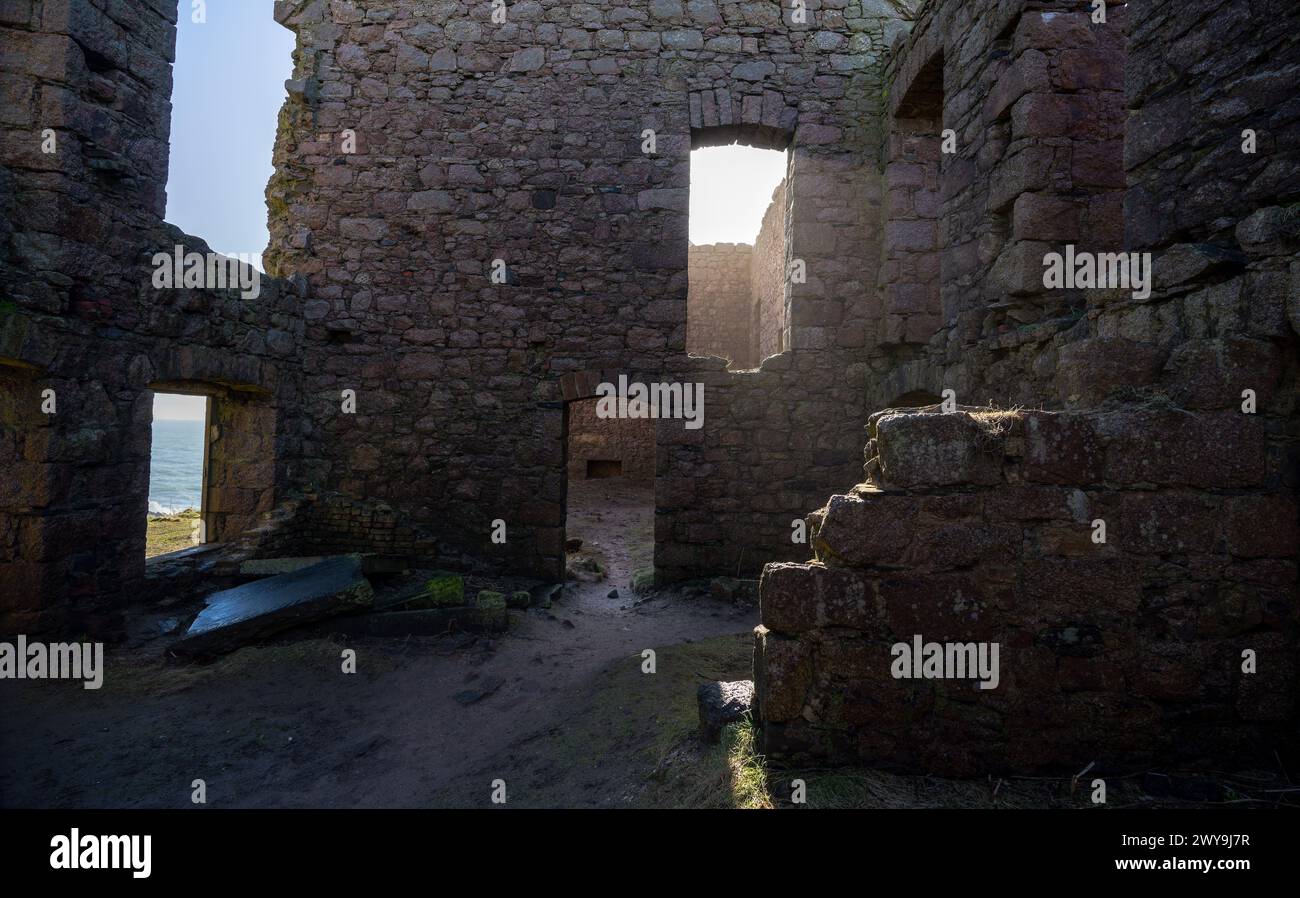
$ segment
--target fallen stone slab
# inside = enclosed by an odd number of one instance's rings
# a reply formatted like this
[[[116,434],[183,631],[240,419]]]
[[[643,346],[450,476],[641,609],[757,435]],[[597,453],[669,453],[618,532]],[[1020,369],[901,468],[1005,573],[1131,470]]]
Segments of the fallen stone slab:
[[[701,737],[707,742],[716,743],[720,741],[721,732],[724,727],[745,717],[752,707],[754,691],[753,681],[744,680],[728,682],[718,681],[701,684],[697,691]]]
[[[359,556],[351,555],[331,558],[303,569],[259,580],[215,593],[207,598],[207,605],[174,648],[179,652],[191,654],[218,654],[228,652],[281,631],[337,614],[369,606],[373,600],[372,587],[363,575]]]

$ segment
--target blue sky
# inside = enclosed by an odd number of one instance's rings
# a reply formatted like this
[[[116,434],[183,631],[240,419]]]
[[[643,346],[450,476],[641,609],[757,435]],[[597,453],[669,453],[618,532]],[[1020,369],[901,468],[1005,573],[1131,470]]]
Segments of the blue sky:
[[[192,0],[180,0],[174,81],[167,220],[190,234],[203,238],[215,251],[232,254],[251,253],[260,257],[268,242],[264,191],[272,171],[272,155],[279,111],[285,96],[284,81],[291,76],[294,34],[274,21],[272,0],[207,0],[205,23],[192,22]]]
[[[262,254],[268,241],[265,189],[273,170],[272,159],[278,114],[285,95],[284,81],[291,76],[294,34],[274,21],[272,0],[208,0],[204,24],[191,21],[192,0],[181,0],[174,77],[171,142],[166,220],[203,239],[217,252]],[[204,397],[155,394],[154,418],[158,420],[203,420]]]

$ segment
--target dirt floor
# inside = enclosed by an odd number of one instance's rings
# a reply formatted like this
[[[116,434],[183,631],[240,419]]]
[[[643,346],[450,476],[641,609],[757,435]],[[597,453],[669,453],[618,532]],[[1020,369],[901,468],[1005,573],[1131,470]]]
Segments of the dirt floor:
[[[416,807],[489,805],[493,780],[504,780],[510,805],[609,806],[656,802],[645,792],[667,743],[690,737],[696,685],[706,679],[747,677],[756,609],[680,590],[635,597],[628,586],[635,568],[648,564],[654,527],[651,490],[605,479],[573,484],[569,533],[602,558],[606,579],[570,584],[552,609],[516,612],[508,634],[401,639],[285,637],[200,666],[166,658],[159,649],[166,636],[127,648],[107,647],[105,686],[96,692],[65,681],[6,681],[0,727],[0,806],[175,807],[190,806],[193,780],[204,779],[210,807]],[[644,649],[657,649],[657,674],[640,673]],[[356,650],[358,673],[342,673],[342,651]]]
[[[568,534],[584,542],[573,558],[586,579],[570,583],[552,608],[513,612],[509,633],[396,639],[346,637],[343,618],[199,665],[170,658],[160,628],[176,610],[136,616],[130,643],[107,649],[104,687],[96,692],[66,681],[5,680],[0,691],[0,807],[190,807],[195,779],[205,780],[208,807],[487,807],[496,781],[504,781],[508,805],[518,807],[794,807],[795,783],[804,784],[803,807],[864,808],[940,807],[1092,807],[1089,776],[1019,777],[958,781],[861,769],[778,770],[755,754],[747,721],[727,728],[722,745],[704,745],[697,735],[696,689],[703,681],[749,678],[757,610],[750,601],[720,601],[698,585],[634,594],[628,582],[650,568],[654,501],[649,490],[614,479],[571,484]],[[1107,807],[1270,806],[1293,803],[1300,790],[1276,770],[1167,776],[1160,771],[1107,778]],[[356,650],[357,674],[342,673],[344,650]],[[654,649],[655,673],[645,673],[645,649]]]

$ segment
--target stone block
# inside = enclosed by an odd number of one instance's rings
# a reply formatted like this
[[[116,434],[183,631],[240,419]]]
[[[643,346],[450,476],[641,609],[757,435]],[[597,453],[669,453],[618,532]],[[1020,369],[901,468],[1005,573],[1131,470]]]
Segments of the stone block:
[[[912,497],[869,491],[863,491],[850,495],[833,495],[822,511],[812,545],[819,561],[834,566],[896,566],[903,563],[915,534],[916,500]]]
[[[802,710],[808,690],[812,682],[813,670],[810,646],[802,640],[768,632],[763,626],[755,628],[755,677],[754,714],[765,725],[769,722],[785,722],[797,718]]]
[[[1097,431],[1106,444],[1105,481],[1115,484],[1171,486],[1182,485],[1216,489],[1261,486],[1265,483],[1267,464],[1264,424],[1258,417],[1234,412],[1196,413],[1167,409],[1153,409],[1149,411],[1123,412],[1097,416]]]
[[[862,572],[828,568],[820,564],[772,563],[764,567],[759,586],[760,620],[769,631],[786,634],[796,634],[823,627],[839,627],[876,632],[880,622],[871,575]]]
[[[960,411],[950,414],[909,413],[903,412],[886,414],[877,421],[877,440],[883,485],[892,489],[904,489],[961,485],[991,485],[1001,482],[1003,446],[994,432],[978,423],[970,413]]]
[[[1026,412],[1024,416],[1025,455],[1023,465],[1025,479],[1034,482],[1081,486],[1101,482],[1104,467],[1104,450],[1090,418],[1084,415],[1070,415],[1036,412]]]

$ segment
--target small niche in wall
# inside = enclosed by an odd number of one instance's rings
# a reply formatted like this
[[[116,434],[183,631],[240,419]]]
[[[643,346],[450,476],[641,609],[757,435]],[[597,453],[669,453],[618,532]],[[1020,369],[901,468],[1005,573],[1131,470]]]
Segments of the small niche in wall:
[[[586,463],[586,479],[608,479],[622,476],[622,460],[588,459]]]

